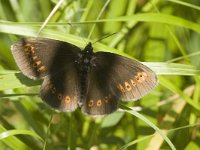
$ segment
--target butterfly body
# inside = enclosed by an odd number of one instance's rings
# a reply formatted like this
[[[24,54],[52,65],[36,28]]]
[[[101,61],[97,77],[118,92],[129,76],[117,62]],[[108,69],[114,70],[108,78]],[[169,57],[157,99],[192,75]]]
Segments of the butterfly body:
[[[78,56],[77,59],[75,61],[77,67],[80,80],[79,88],[80,90],[80,98],[78,104],[80,108],[83,104],[83,101],[85,98],[87,86],[88,74],[92,68],[93,67],[97,66],[96,65],[94,59],[95,61],[95,57],[93,52],[93,48],[90,42],[79,54],[78,52]]]
[[[11,49],[14,57],[21,71],[30,78],[35,79],[43,78],[44,80],[41,87],[40,95],[43,101],[44,101],[52,107],[62,111],[74,111],[77,107],[81,107],[82,112],[91,115],[103,115],[111,113],[117,109],[118,107],[119,100],[127,101],[136,100],[142,97],[148,93],[157,85],[158,81],[154,72],[150,69],[137,61],[115,54],[104,52],[100,52],[94,53],[90,42],[83,50],[69,43],[43,38],[26,38],[21,40],[20,40],[13,45]]]

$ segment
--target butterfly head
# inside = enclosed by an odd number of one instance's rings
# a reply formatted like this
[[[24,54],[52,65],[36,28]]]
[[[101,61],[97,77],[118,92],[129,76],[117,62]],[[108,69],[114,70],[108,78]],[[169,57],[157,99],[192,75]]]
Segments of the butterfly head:
[[[89,42],[86,46],[83,51],[85,54],[93,54],[93,48],[91,42]]]

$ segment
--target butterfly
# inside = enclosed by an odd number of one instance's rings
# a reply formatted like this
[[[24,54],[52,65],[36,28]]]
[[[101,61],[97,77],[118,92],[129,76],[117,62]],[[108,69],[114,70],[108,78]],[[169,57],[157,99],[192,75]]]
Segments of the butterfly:
[[[82,50],[78,47],[69,43],[45,38],[23,38],[12,45],[11,50],[17,64],[23,74],[32,79],[43,79],[40,91],[40,96],[42,100],[55,109],[69,112],[73,111],[80,107],[83,113],[93,116],[104,115],[109,114],[117,110],[118,106],[120,100],[125,101],[133,101],[141,98],[147,94],[157,85],[158,81],[155,73],[151,69],[139,62],[119,55],[107,52],[93,52],[93,48],[91,43],[88,43],[84,49]]]

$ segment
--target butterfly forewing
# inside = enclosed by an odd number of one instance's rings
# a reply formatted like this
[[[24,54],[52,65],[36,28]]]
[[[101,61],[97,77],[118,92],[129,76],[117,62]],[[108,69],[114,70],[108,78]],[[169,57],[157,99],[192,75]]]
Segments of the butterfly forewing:
[[[142,97],[151,91],[155,87],[157,83],[157,79],[155,74],[152,70],[140,63],[134,60],[124,57],[115,54],[102,52],[97,52],[99,53],[94,53],[93,59],[91,61],[92,66],[88,75],[88,87],[86,95],[86,99],[83,102],[82,111],[87,114],[92,115],[101,115],[108,114],[116,110],[118,105],[119,100],[127,101],[136,100]]]
[[[14,57],[18,66],[23,73],[24,74],[30,78],[35,79],[42,78],[48,74],[54,73],[58,70],[62,69],[62,67],[66,64],[71,63],[74,59],[76,53],[80,52],[80,48],[77,47],[71,44],[55,40],[48,39],[44,38],[25,38],[20,40],[13,45],[11,49]],[[56,61],[56,64],[63,64],[60,66],[56,66],[55,63]]]
[[[127,101],[136,100],[144,96],[150,92],[157,84],[158,81],[156,76],[154,72],[150,69],[144,65],[134,60],[118,55],[110,53],[100,52],[99,52],[95,54],[97,67],[99,70],[97,74],[100,74],[105,77],[101,77],[106,81],[103,82],[109,91],[111,93],[120,99],[124,101]]]
[[[78,53],[80,53],[81,49],[73,45],[68,43],[55,40],[48,39],[42,38],[26,38],[20,40],[13,45],[11,49],[18,66],[23,73],[30,78],[34,79],[45,78],[41,87],[41,98],[48,104],[52,107],[58,109],[62,111],[73,111],[78,107],[77,103],[79,99],[79,80],[75,61],[76,61]]]

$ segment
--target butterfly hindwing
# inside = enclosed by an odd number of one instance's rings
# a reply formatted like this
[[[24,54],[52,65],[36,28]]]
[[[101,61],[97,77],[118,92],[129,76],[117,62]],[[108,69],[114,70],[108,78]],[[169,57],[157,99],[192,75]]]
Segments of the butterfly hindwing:
[[[42,85],[40,95],[43,100],[44,101],[49,105],[52,107],[61,111],[74,111],[78,106],[78,102],[80,97],[79,80],[77,70],[75,65],[73,64],[69,64],[71,65],[65,66],[67,67],[56,74],[52,75],[49,75],[45,77]]]
[[[30,78],[35,79],[42,78],[47,75],[53,73],[62,68],[62,65],[64,65],[68,63],[71,63],[74,58],[75,54],[81,51],[81,49],[71,44],[64,42],[50,39],[42,38],[24,38],[15,43],[11,48],[12,52],[17,64],[22,72],[27,76]]]
[[[88,83],[86,95],[84,102],[83,100],[82,112],[89,115],[96,116],[109,114],[116,110],[118,106],[119,98],[114,95],[113,94],[109,87],[109,83],[104,81],[108,79],[104,77],[107,77],[103,75],[101,75],[106,72],[103,72],[100,74],[97,72],[100,71],[98,67],[96,68],[91,70],[88,75]]]

